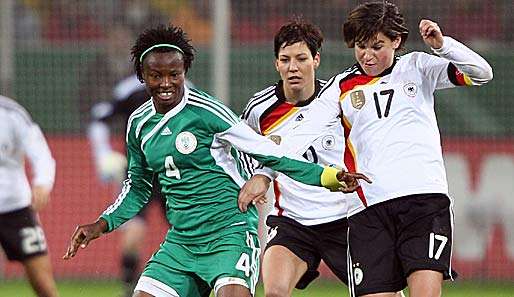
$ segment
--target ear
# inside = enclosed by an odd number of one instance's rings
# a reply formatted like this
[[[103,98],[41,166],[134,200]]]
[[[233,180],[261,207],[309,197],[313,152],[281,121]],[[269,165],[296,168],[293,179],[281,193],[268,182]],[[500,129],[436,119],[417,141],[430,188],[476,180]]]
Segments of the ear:
[[[140,78],[141,83],[145,83],[146,81],[146,74],[141,68],[141,80]]]
[[[401,36],[397,36],[396,39],[394,39],[392,43],[393,49],[396,49],[394,50],[398,49],[401,43]]]
[[[314,65],[314,69],[317,69],[319,67],[320,63],[320,54],[321,53],[317,52],[313,59]]]
[[[277,72],[279,72],[279,64],[278,66],[279,61],[277,57],[275,60],[275,67]]]

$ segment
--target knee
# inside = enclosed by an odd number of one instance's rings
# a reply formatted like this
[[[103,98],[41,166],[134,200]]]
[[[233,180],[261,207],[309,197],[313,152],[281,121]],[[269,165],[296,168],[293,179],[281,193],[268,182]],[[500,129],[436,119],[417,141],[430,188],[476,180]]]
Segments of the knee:
[[[291,293],[292,289],[291,289],[286,286],[277,284],[278,285],[265,286],[265,296],[268,297],[284,297],[291,296]]]

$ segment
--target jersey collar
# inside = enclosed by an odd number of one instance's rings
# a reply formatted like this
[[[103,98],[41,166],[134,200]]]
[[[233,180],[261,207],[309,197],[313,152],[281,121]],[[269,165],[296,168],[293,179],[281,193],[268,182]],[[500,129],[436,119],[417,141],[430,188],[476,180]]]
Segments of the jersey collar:
[[[172,117],[182,110],[184,108],[187,103],[187,99],[189,95],[189,89],[184,83],[184,91],[183,96],[180,102],[174,107],[165,114],[164,115],[160,114],[164,117],[168,118],[168,119]],[[160,113],[155,112],[155,106],[153,101],[153,97],[151,98],[152,102],[152,107],[155,114],[159,114]]]
[[[397,57],[396,55],[393,61],[393,64],[388,68],[383,71],[383,72],[376,76],[374,77],[382,77],[391,74],[392,71],[394,67],[399,59],[398,55]],[[361,67],[359,63],[357,63],[355,64],[358,69],[362,74],[363,75],[368,76]]]

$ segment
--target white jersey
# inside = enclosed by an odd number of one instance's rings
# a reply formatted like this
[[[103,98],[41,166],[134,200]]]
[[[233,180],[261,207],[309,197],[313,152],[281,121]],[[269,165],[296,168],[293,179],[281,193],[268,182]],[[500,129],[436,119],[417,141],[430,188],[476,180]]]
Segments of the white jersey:
[[[350,201],[348,216],[354,214],[372,205],[392,199],[412,194],[435,193],[449,193],[442,154],[440,135],[435,115],[433,94],[436,89],[450,88],[460,85],[479,85],[492,79],[492,71],[488,63],[481,57],[454,39],[445,36],[443,48],[436,51],[441,57],[419,52],[415,52],[396,58],[393,65],[376,78],[365,75],[358,64],[330,79],[311,108],[311,112],[286,142],[290,150],[303,151],[315,134],[327,129],[328,120],[341,116],[343,120],[346,148],[344,157],[346,166],[349,170],[364,173],[372,180],[372,185],[361,181],[361,188],[357,191],[359,199]]]
[[[347,198],[344,193],[330,191],[320,187],[310,186],[296,181],[280,173],[275,176],[273,172],[274,177],[273,186],[275,197],[272,210],[270,214],[278,216],[286,216],[304,225],[315,225],[333,221],[346,217],[347,207],[346,202]],[[250,100],[241,117],[257,132],[268,137],[278,144],[289,134],[295,125],[303,120],[305,114],[309,109],[312,101],[320,91],[325,81],[317,80],[314,95],[306,101],[296,105],[286,102],[283,90],[282,81],[255,94]],[[303,153],[304,158],[312,162],[327,166],[333,165],[339,167],[343,165],[344,142],[335,140],[343,138],[343,130],[340,120],[335,119],[331,124],[331,128],[319,136]],[[265,173],[256,169],[254,173]]]
[[[30,161],[33,174],[33,179],[32,184],[44,186],[52,188],[55,176],[55,162],[52,157],[50,151],[42,133],[38,125],[33,122],[30,116],[24,108],[14,101],[4,96],[0,96],[0,209],[0,213],[4,213],[20,209],[31,205],[31,193],[30,186],[25,173],[24,160],[25,155]]]

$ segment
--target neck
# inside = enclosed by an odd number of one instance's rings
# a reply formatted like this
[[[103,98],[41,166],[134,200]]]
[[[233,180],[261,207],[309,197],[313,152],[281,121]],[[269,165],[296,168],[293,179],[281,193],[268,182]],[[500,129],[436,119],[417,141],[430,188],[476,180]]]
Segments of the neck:
[[[308,85],[304,88],[300,90],[296,90],[289,88],[288,87],[284,85],[284,95],[286,99],[286,102],[293,104],[297,104],[305,101],[311,97],[312,97],[315,91],[315,83],[313,82],[314,83]]]

